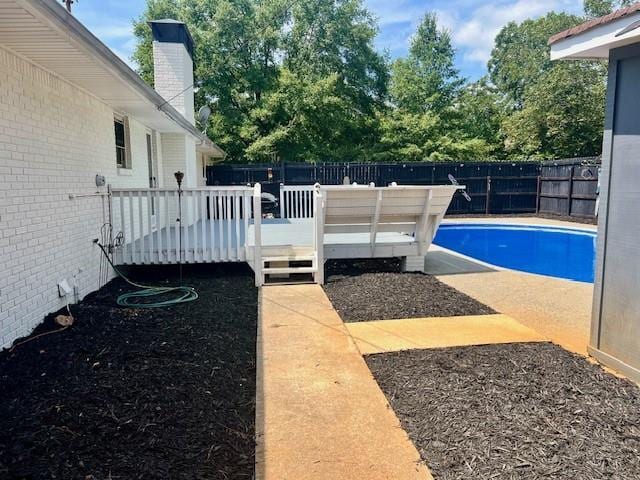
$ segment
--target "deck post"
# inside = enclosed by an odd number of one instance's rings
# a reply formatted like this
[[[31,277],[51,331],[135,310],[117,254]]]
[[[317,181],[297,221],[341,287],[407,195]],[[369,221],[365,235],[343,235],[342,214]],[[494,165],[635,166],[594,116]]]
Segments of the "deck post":
[[[416,239],[418,240],[419,244],[420,255],[426,255],[434,236],[430,232],[433,228],[429,214],[434,191],[430,189],[427,193],[423,209],[422,215],[416,229]]]
[[[261,203],[261,186],[259,182],[254,185],[253,198],[254,228],[254,253],[253,260],[255,276],[255,283],[256,287],[262,286],[264,279],[263,272],[262,274],[263,264],[261,250],[261,222],[262,218]]]
[[[314,229],[315,233],[314,242],[316,262],[316,271],[314,275],[315,283],[322,285],[324,281],[324,202],[320,184],[316,183],[314,186],[313,197],[313,207]]]
[[[284,188],[284,184],[281,182],[279,186],[279,202],[280,218],[285,218],[285,199]]]

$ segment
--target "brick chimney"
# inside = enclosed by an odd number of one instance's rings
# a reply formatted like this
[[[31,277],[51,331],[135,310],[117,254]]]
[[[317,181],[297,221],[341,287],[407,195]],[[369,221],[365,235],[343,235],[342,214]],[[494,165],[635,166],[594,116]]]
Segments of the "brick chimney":
[[[189,121],[195,125],[194,96],[193,85],[194,81],[193,70],[193,62],[194,42],[187,27],[184,23],[171,19],[149,21],[153,37],[154,76],[155,90],[164,98]]]

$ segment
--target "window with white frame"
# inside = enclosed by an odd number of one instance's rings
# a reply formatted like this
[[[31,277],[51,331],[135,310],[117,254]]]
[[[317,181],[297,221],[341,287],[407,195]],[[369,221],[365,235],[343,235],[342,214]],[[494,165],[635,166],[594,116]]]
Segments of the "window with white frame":
[[[115,142],[116,148],[116,163],[118,168],[130,168],[129,141],[128,123],[126,117],[116,117],[114,119]]]

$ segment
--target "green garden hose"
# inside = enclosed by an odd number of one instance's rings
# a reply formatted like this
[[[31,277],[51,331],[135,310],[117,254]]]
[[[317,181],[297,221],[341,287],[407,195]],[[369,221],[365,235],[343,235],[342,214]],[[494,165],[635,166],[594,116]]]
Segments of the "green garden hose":
[[[120,306],[135,308],[161,308],[189,302],[197,300],[199,296],[197,292],[194,288],[185,286],[173,287],[161,287],[144,285],[136,283],[128,279],[113,263],[103,245],[97,243],[113,269],[123,280],[132,286],[140,288],[140,290],[119,295],[117,298],[116,303]],[[174,293],[179,297],[156,302],[143,303],[139,303],[134,299],[145,299],[156,296],[171,294]]]

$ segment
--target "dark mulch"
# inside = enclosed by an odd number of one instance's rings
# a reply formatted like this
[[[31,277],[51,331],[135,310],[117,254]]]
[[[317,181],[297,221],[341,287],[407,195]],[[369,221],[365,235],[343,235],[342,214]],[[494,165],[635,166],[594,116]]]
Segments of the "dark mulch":
[[[472,315],[493,314],[494,310],[470,297],[441,282],[433,276],[416,273],[400,273],[400,260],[378,260],[336,261],[328,262],[326,269],[327,279],[324,289],[338,313],[345,322],[352,322],[419,317]]]
[[[200,295],[199,301],[170,308],[144,310],[121,308],[115,305],[116,295],[130,288],[117,279],[72,308],[77,323],[67,330],[36,339],[0,356],[0,478],[17,479],[249,479],[253,476],[257,297],[252,274],[244,268],[210,267],[185,269],[185,284],[195,287]],[[144,277],[134,274],[133,278],[156,284],[178,283],[173,268],[148,271]],[[50,317],[36,333],[56,328]]]
[[[512,344],[430,350],[420,350],[374,355],[365,359],[404,427],[438,480],[477,479],[631,480],[640,478],[640,389],[630,382],[613,376],[582,358],[551,344]]]

